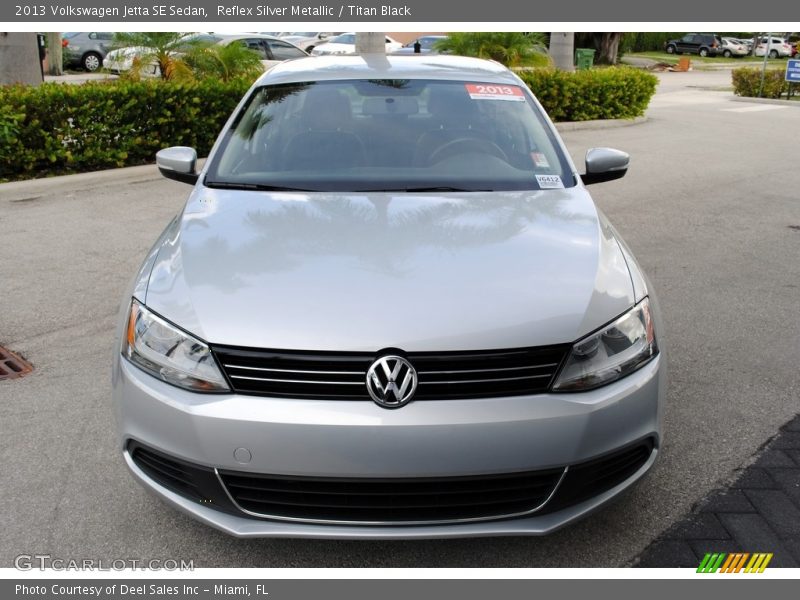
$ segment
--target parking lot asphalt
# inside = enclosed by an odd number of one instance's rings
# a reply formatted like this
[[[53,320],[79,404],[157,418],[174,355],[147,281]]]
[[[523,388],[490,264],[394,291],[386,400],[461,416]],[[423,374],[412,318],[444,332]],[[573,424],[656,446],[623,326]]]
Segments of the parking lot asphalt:
[[[174,512],[140,488],[127,473],[115,445],[109,378],[114,320],[124,289],[152,242],[186,198],[189,187],[159,178],[152,167],[0,186],[0,344],[26,356],[37,368],[29,377],[0,384],[0,566],[11,566],[17,554],[44,554],[67,559],[192,559],[196,567],[237,566],[287,567],[465,567],[616,566],[628,564],[708,492],[731,481],[757,448],[800,410],[800,374],[796,359],[800,343],[800,206],[796,170],[800,108],[731,101],[729,93],[707,91],[708,72],[660,74],[663,83],[643,124],[615,129],[570,131],[563,135],[577,165],[590,146],[613,146],[632,153],[632,165],[625,179],[593,187],[592,194],[636,254],[660,296],[671,372],[663,450],[651,475],[617,503],[583,521],[544,538],[503,538],[401,542],[233,539]]]

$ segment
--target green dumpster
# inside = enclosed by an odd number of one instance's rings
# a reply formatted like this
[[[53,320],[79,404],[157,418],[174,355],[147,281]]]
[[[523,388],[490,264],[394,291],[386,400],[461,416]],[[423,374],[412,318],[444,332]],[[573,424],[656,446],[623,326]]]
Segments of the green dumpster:
[[[592,68],[595,53],[595,49],[578,48],[575,53],[576,57],[576,66],[577,70],[587,70]]]

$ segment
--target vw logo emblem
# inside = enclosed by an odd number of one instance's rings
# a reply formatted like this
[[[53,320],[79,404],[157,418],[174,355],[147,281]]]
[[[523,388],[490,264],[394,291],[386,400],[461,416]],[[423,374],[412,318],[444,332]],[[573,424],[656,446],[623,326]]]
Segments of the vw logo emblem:
[[[371,397],[377,404],[386,408],[396,408],[404,405],[410,401],[415,393],[418,383],[417,373],[412,365],[405,359],[399,356],[389,355],[377,359],[370,367],[367,373],[366,380],[367,389]]]

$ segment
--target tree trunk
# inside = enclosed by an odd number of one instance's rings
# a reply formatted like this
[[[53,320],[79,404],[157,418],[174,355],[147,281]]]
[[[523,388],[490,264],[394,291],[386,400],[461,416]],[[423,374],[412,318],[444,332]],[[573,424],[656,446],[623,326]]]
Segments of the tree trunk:
[[[617,63],[619,45],[622,38],[623,33],[577,33],[575,36],[575,43],[577,48],[590,48],[595,49],[594,64],[600,64],[613,65]]]
[[[596,54],[594,63],[599,64],[604,64],[613,65],[617,63],[618,49],[623,33],[594,33]]]
[[[61,32],[54,32],[52,33],[47,33],[48,59],[48,71],[49,75],[55,75],[59,76],[63,74],[62,43]]]
[[[565,71],[574,71],[574,33],[570,32],[552,32],[550,38],[549,52],[555,67]]]
[[[4,84],[21,83],[35,85],[42,83],[42,75],[37,36],[35,33],[0,32],[0,85]]]

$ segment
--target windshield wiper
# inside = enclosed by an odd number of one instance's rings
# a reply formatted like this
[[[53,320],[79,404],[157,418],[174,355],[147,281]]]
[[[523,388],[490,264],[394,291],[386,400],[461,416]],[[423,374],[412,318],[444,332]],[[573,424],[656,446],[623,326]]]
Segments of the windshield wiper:
[[[205,186],[210,188],[221,189],[243,190],[260,191],[282,191],[305,192],[311,192],[315,190],[273,185],[236,182],[224,182],[206,181]]]

